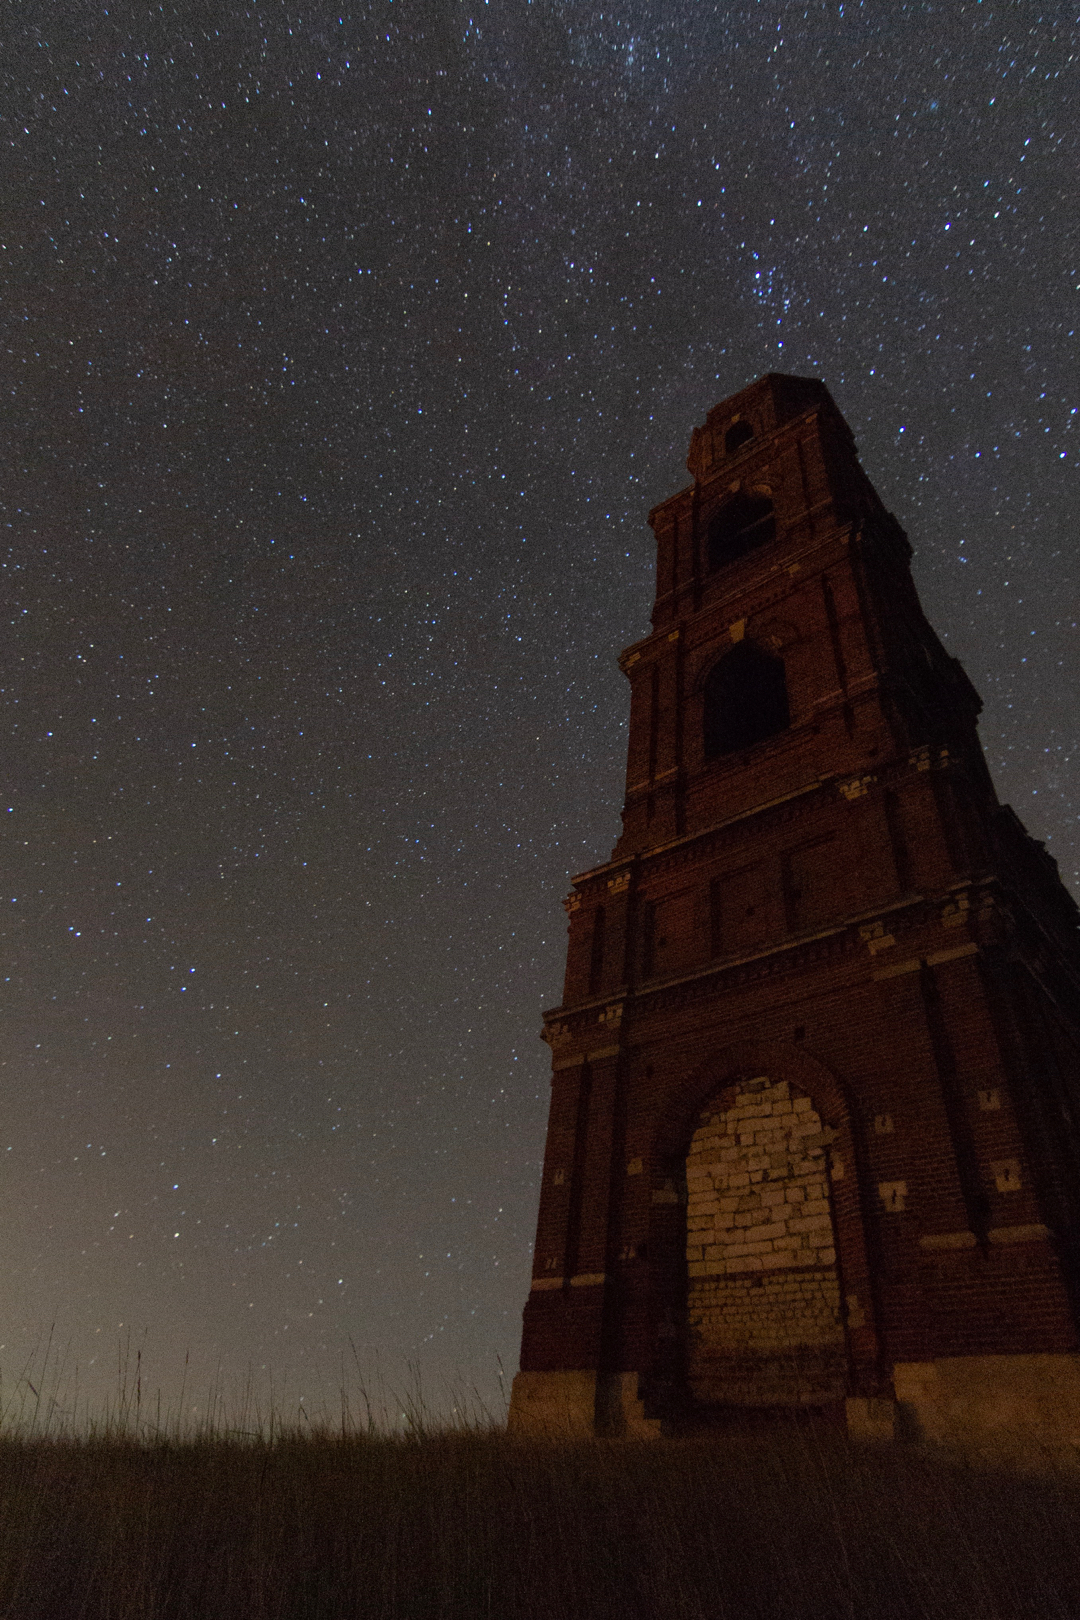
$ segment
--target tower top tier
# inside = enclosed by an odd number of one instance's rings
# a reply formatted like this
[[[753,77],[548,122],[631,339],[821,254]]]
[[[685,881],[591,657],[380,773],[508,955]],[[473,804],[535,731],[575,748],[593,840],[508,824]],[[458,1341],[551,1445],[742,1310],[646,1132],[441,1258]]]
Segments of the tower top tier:
[[[834,423],[847,438],[854,453],[854,439],[824,384],[816,379],[778,373],[768,373],[754,383],[710,410],[704,424],[693,430],[686,466],[696,481],[707,479],[720,472],[764,436],[814,410],[828,412]]]
[[[692,436],[688,464],[695,480],[654,508],[649,517],[657,539],[656,593],[651,634],[625,651],[620,662],[632,686],[626,808],[619,855],[652,849],[665,840],[696,832],[825,777],[878,776],[890,760],[905,770],[912,751],[932,746],[969,761],[972,778],[993,798],[976,734],[979,696],[925,619],[910,571],[911,547],[859,463],[854,437],[822,381],[770,373],[713,407]]]
[[[888,513],[859,462],[854,437],[824,384],[816,379],[770,373],[714,407],[692,435],[687,464],[695,481],[656,506],[648,516],[658,543],[657,594],[652,620],[656,631],[696,613],[711,600],[740,598],[767,577],[795,566],[804,569],[822,561],[821,547],[843,546],[856,532],[876,536],[876,543],[889,549],[902,573],[912,553],[901,528]]]

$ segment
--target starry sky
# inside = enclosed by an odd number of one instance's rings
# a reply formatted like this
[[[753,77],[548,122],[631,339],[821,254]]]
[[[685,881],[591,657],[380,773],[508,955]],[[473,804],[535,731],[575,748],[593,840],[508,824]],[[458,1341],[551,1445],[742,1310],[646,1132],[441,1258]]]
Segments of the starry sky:
[[[868,474],[911,535],[924,607],[985,698],[982,738],[998,785],[1080,894],[1077,781],[1080,29],[1075,6],[996,0],[694,3],[664,0],[372,0],[365,5],[23,0],[5,13],[0,128],[2,355],[4,1030],[0,1072],[0,1365],[7,1393],[51,1330],[67,1381],[94,1403],[116,1391],[118,1344],[141,1348],[144,1383],[175,1401],[186,1355],[189,1401],[214,1378],[274,1377],[294,1397],[337,1386],[342,1360],[421,1369],[426,1389],[496,1392],[498,1362],[513,1375],[529,1270],[549,1081],[539,1013],[560,1000],[568,875],[606,859],[618,830],[628,700],[614,655],[647,631],[654,567],[648,508],[684,485],[688,436],[710,406],[769,369],[822,377],[853,427]]]

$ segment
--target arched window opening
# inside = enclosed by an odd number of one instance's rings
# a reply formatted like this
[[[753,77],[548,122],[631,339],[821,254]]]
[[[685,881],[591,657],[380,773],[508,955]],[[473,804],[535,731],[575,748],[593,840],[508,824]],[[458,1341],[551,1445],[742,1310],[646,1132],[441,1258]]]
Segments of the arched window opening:
[[[752,643],[743,641],[715,665],[706,679],[704,690],[704,753],[708,760],[746,749],[786,729],[791,724],[783,660],[766,653]]]
[[[731,455],[754,436],[753,429],[747,421],[740,421],[732,425],[728,430],[725,437],[725,449],[727,454]]]
[[[708,528],[708,567],[713,571],[771,541],[775,534],[775,518],[773,504],[769,496],[740,493],[723,505],[713,518]]]

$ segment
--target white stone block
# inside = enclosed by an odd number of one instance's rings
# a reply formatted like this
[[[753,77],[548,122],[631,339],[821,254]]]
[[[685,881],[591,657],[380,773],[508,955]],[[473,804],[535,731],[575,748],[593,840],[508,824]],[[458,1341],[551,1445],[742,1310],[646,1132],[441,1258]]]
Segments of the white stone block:
[[[789,1230],[808,1233],[831,1230],[831,1222],[828,1214],[809,1217],[792,1218],[788,1223]]]
[[[786,1233],[786,1228],[783,1222],[765,1225],[753,1226],[745,1233],[745,1242],[762,1242],[767,1241],[771,1244],[773,1240],[783,1237]]]

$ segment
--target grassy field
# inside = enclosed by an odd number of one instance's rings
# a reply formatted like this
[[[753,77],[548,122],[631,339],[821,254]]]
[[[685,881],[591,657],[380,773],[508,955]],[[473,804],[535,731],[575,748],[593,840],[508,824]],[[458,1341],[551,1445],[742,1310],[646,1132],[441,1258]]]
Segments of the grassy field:
[[[951,1464],[904,1448],[860,1451],[840,1437],[800,1432],[710,1439],[541,1445],[477,1430],[393,1438],[372,1434],[151,1438],[46,1436],[0,1439],[0,1615],[16,1620],[272,1620],[366,1617],[626,1620],[655,1616],[718,1620],[941,1617],[945,1620],[1075,1620],[1080,1614],[1080,1481],[1075,1474],[1013,1476]]]

